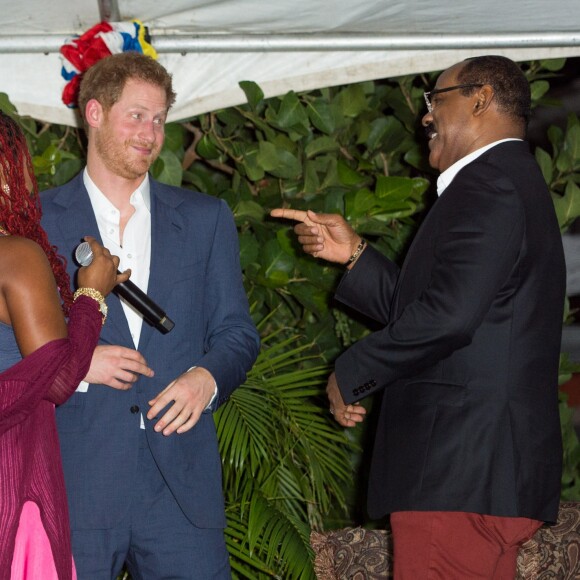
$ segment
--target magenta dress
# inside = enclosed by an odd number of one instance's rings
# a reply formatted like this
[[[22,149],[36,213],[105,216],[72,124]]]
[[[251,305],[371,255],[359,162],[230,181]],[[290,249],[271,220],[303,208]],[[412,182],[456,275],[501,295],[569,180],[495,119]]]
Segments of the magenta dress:
[[[31,580],[35,579],[52,580],[59,580],[49,538],[42,523],[39,506],[34,502],[26,501],[22,509],[16,537],[11,570],[11,580]],[[74,562],[71,562],[72,568],[72,580],[76,580],[76,572],[74,568]]]
[[[87,373],[93,352],[98,340],[102,320],[96,301],[81,295],[72,306],[68,328],[69,338],[52,341],[10,366],[0,374],[0,580],[71,580],[75,577],[70,542],[69,517],[56,427],[54,406],[67,400]],[[3,366],[14,354],[15,341],[10,327],[3,324],[0,328],[0,362]]]

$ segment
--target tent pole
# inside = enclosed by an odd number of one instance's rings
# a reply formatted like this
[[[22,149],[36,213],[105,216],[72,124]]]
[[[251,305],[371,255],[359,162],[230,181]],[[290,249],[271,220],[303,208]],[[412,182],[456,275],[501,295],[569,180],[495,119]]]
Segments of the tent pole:
[[[340,34],[306,34],[234,35],[223,34],[201,35],[169,34],[165,31],[151,32],[152,45],[160,53],[180,53],[299,52],[424,50],[512,48],[580,47],[580,32],[572,33],[552,32],[536,33],[444,35],[398,35],[346,33]],[[0,53],[53,53],[58,52],[63,43],[72,36],[54,35],[0,35]],[[100,0],[100,4],[116,4],[116,0]]]
[[[101,21],[110,22],[117,22],[121,21],[121,17],[119,9],[117,0],[98,0],[99,10]]]

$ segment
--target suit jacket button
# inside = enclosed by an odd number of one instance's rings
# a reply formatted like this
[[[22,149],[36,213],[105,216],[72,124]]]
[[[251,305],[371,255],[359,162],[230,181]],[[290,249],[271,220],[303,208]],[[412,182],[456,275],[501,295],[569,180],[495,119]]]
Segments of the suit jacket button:
[[[134,414],[138,413],[140,409],[139,410],[139,406],[135,405],[132,405],[130,409],[131,413]]]
[[[373,378],[370,382],[371,386],[374,387],[376,386],[376,382]]]

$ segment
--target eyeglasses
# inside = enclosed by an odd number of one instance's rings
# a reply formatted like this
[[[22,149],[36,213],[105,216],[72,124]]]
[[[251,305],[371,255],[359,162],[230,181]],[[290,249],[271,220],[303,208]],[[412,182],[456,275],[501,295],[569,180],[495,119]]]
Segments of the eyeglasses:
[[[424,97],[429,114],[433,112],[433,106],[431,100],[434,95],[454,90],[460,89],[480,87],[485,86],[481,83],[470,83],[468,84],[461,84],[453,86],[440,89],[436,89],[428,92],[424,92]]]

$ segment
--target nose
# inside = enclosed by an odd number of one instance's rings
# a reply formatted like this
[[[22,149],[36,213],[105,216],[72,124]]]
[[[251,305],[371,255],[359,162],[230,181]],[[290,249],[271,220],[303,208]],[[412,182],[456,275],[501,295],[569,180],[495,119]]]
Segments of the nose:
[[[155,124],[152,122],[141,123],[139,134],[140,138],[147,142],[152,143],[155,141],[156,137]]]
[[[431,112],[427,112],[422,118],[421,123],[423,127],[427,127],[429,125],[433,122],[433,117]]]

